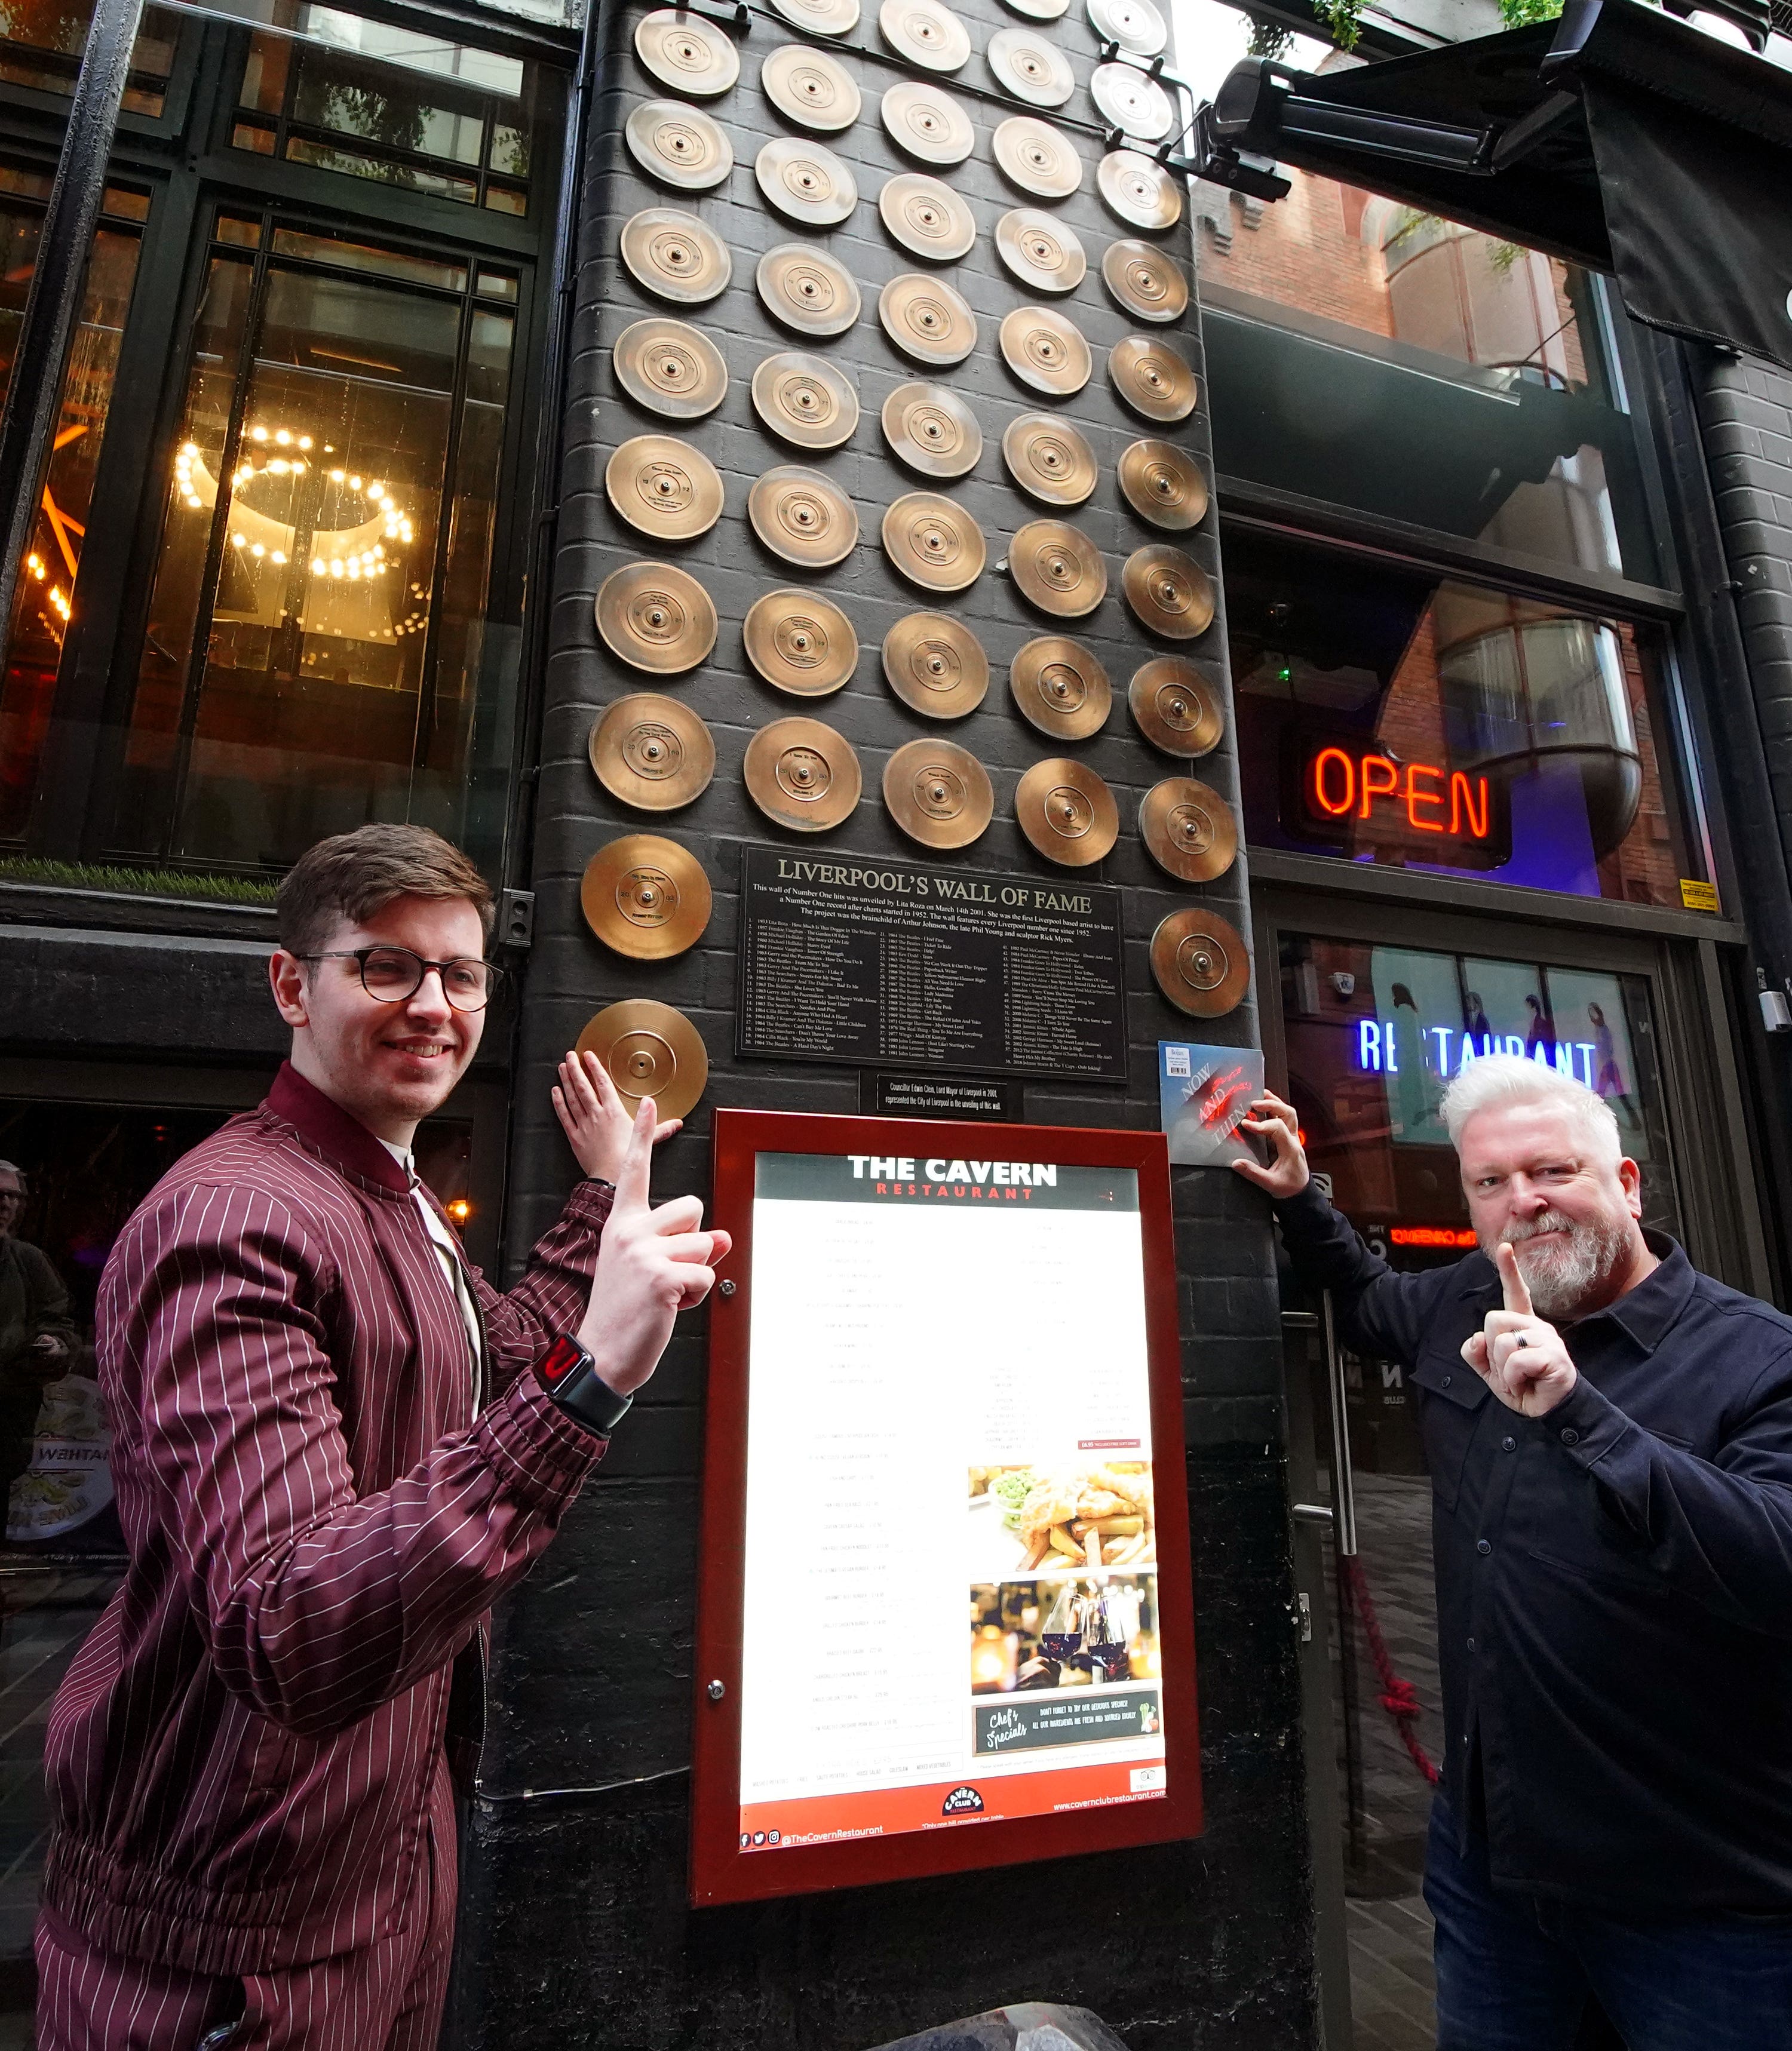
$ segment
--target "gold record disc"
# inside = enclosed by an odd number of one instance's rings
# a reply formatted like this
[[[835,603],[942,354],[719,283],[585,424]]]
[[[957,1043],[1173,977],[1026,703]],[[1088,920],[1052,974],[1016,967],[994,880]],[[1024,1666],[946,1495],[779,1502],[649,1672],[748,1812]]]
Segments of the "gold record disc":
[[[679,8],[666,8],[646,14],[636,25],[633,47],[644,68],[660,83],[677,92],[697,99],[717,97],[731,89],[739,74],[739,56],[733,40],[706,18]]]
[[[885,513],[881,527],[884,549],[898,570],[913,582],[929,590],[953,593],[967,588],[982,574],[987,557],[981,530],[964,510],[949,498],[932,492],[917,492],[900,497]]]
[[[856,185],[845,162],[817,142],[780,137],[765,143],[755,161],[755,178],[769,204],[788,218],[806,226],[828,226],[846,221],[857,206]]]
[[[1004,358],[1014,374],[1031,389],[1051,396],[1069,396],[1082,390],[1092,373],[1092,358],[1088,343],[1074,322],[1056,310],[1031,306],[1015,308],[1004,318],[998,335]]]
[[[636,809],[656,811],[677,810],[693,801],[707,786],[714,774],[715,752],[713,738],[703,721],[683,703],[658,693],[640,693],[614,701],[593,725],[588,743],[589,760],[598,779],[612,796]]]
[[[891,279],[882,288],[878,302],[878,318],[893,345],[912,359],[933,367],[951,366],[962,361],[975,349],[979,330],[975,315],[961,294],[940,278],[906,272]]]
[[[714,648],[718,627],[714,605],[702,585],[688,572],[669,564],[637,561],[614,572],[605,580],[597,596],[594,611],[599,633],[614,654],[636,668],[656,674],[674,674],[690,669],[705,659]]]
[[[967,62],[971,53],[971,38],[964,22],[941,0],[882,0],[878,15],[879,32],[886,45],[899,56],[925,69],[942,73],[955,72]]]
[[[1010,543],[1008,560],[1009,572],[1023,596],[1039,610],[1057,617],[1082,617],[1098,609],[1105,596],[1108,580],[1105,562],[1094,543],[1078,529],[1062,521],[1041,520],[1023,525]]]
[[[1110,211],[1127,225],[1148,231],[1161,231],[1173,226],[1181,217],[1184,203],[1182,193],[1174,177],[1153,158],[1134,150],[1122,149],[1105,154],[1098,168],[1097,188]]]
[[[1091,75],[1089,91],[1100,114],[1114,128],[1127,137],[1155,143],[1168,135],[1175,120],[1172,103],[1163,86],[1142,70],[1121,61],[1100,64]]]
[[[774,246],[760,259],[756,272],[756,283],[761,299],[773,317],[788,326],[812,335],[830,338],[843,333],[856,323],[862,307],[859,288],[844,265],[828,252],[805,244],[791,243]]]
[[[879,106],[880,120],[893,143],[911,158],[942,167],[955,166],[968,158],[975,146],[975,130],[963,108],[941,88],[911,80],[893,85],[882,94]]]
[[[788,350],[764,358],[754,373],[751,389],[755,410],[767,428],[796,447],[824,451],[840,446],[850,439],[857,425],[860,407],[853,385],[838,368],[822,357]]]
[[[859,517],[845,493],[829,479],[814,471],[795,466],[778,466],[764,474],[753,486],[749,496],[748,514],[756,533],[768,548],[785,561],[805,567],[823,567],[838,564],[851,553],[859,538]]]
[[[1135,550],[1124,566],[1122,580],[1127,601],[1142,624],[1168,639],[1192,640],[1205,632],[1214,618],[1215,604],[1213,585],[1202,568],[1183,551],[1160,543]]]
[[[1151,964],[1154,977],[1167,1000],[1187,1014],[1203,1018],[1220,1017],[1234,1010],[1249,989],[1250,963],[1243,938],[1230,923],[1199,906],[1169,914],[1156,928],[1151,944]]]
[[[1166,48],[1168,31],[1163,17],[1152,0],[1086,0],[1089,20],[1101,40],[1133,56],[1153,58]]]
[[[597,936],[616,952],[637,959],[664,959],[684,952],[702,936],[711,915],[713,892],[700,862],[683,846],[659,836],[644,834],[624,836],[601,848],[586,866],[580,897],[585,918]]]
[[[1016,819],[1029,842],[1041,854],[1066,866],[1084,866],[1101,860],[1113,847],[1120,829],[1117,805],[1110,789],[1099,775],[1071,758],[1055,758],[1036,763],[1022,776],[1015,795]]]
[[[652,1097],[659,1120],[684,1117],[701,1099],[708,1076],[708,1057],[702,1037],[689,1018],[673,1007],[651,999],[627,999],[609,1006],[589,1021],[575,1045],[578,1053],[595,1053],[608,1072],[625,1108],[632,1116],[644,1100]]]
[[[759,72],[761,89],[778,111],[801,127],[817,133],[833,133],[845,130],[858,119],[861,109],[861,96],[858,86],[835,58],[796,42],[781,45],[765,57]]]
[[[822,831],[839,825],[855,809],[862,793],[862,774],[855,752],[843,736],[823,722],[801,717],[788,717],[775,721],[755,734],[745,749],[743,768],[747,791],[767,818],[800,831]]]
[[[1166,338],[1133,335],[1125,338],[1111,349],[1109,361],[1109,377],[1122,400],[1144,417],[1159,422],[1175,424],[1194,412],[1198,399],[1198,384],[1192,368]]]
[[[770,0],[775,12],[792,25],[820,35],[837,36],[849,33],[859,21],[861,10],[859,0]]]
[[[1070,98],[1076,81],[1070,64],[1051,38],[1036,29],[1004,29],[992,35],[986,49],[986,61],[999,86],[1014,97],[1031,105],[1047,108],[1060,107]]]
[[[1169,531],[1185,530],[1198,525],[1206,514],[1209,500],[1206,483],[1194,456],[1179,445],[1163,440],[1144,439],[1131,443],[1121,457],[1116,471],[1122,494],[1135,513],[1151,524]]]
[[[1197,779],[1174,777],[1160,781],[1147,793],[1140,808],[1139,826],[1148,853],[1168,874],[1187,882],[1205,882],[1222,875],[1232,865],[1237,850],[1237,830],[1231,811],[1218,793]]]
[[[616,338],[612,361],[617,381],[629,397],[649,409],[671,420],[694,420],[712,412],[726,395],[729,382],[726,364],[714,345],[696,328],[667,317],[654,315],[633,322]]]
[[[964,401],[941,385],[913,381],[896,388],[885,401],[881,416],[884,436],[899,460],[921,475],[953,480],[972,471],[981,455],[982,433],[976,420]]]
[[[726,245],[708,225],[687,213],[671,208],[651,208],[636,213],[626,223],[621,232],[620,248],[624,264],[639,283],[659,298],[679,304],[698,306],[714,299],[726,288],[732,272],[732,260]]]
[[[1054,21],[1061,18],[1068,10],[1069,0],[1004,0],[1011,11],[1027,19],[1042,22]]]
[[[809,697],[827,696],[843,687],[855,672],[860,650],[851,621],[839,607],[816,591],[784,588],[762,595],[749,607],[743,623],[744,646],[754,669],[771,686],[792,695]]]
[[[1045,504],[1071,506],[1081,504],[1091,494],[1098,478],[1095,455],[1081,432],[1068,421],[1046,413],[1031,412],[1016,416],[1004,432],[1001,446],[1005,463],[1016,485],[1035,499]]]
[[[886,764],[882,782],[885,805],[899,828],[918,842],[933,848],[958,849],[974,842],[988,826],[993,811],[994,791],[987,772],[975,756],[962,748],[939,738],[924,736],[899,747]]]
[[[997,253],[1010,273],[1024,288],[1041,292],[1060,294],[1073,291],[1086,275],[1086,260],[1080,240],[1069,225],[1036,209],[1015,209],[1001,217],[994,235]]]
[[[1012,184],[1036,197],[1054,200],[1068,197],[1080,189],[1084,170],[1081,157],[1070,141],[1051,124],[1032,116],[1013,116],[1001,123],[993,132],[992,147],[997,166]]]
[[[967,202],[938,179],[923,174],[903,173],[886,180],[879,194],[878,209],[887,231],[902,247],[928,260],[945,263],[964,257],[975,244],[976,220]]]
[[[1105,668],[1090,649],[1068,636],[1044,636],[1026,643],[1011,661],[1009,678],[1011,692],[1022,715],[1038,730],[1061,740],[1082,740],[1098,732],[1106,723],[1111,706],[1111,686]]]
[[[634,107],[625,125],[625,137],[630,152],[642,170],[663,184],[689,191],[706,191],[725,182],[734,166],[734,150],[724,131],[710,115],[679,100],[655,100]]]
[[[974,633],[958,620],[941,613],[920,612],[905,616],[890,629],[882,644],[882,659],[885,677],[897,697],[913,710],[934,719],[957,719],[975,709],[986,695],[990,670],[986,654]]]
[[[723,498],[722,480],[708,457],[687,443],[666,435],[644,435],[620,443],[610,457],[605,471],[606,492],[618,515],[639,531],[663,541],[688,540],[706,533],[720,515]]]
[[[1217,697],[1191,662],[1182,657],[1159,657],[1147,662],[1135,673],[1129,686],[1129,700],[1132,715],[1141,733],[1152,744],[1167,753],[1191,758],[1203,756],[1216,747],[1224,729]]]
[[[1184,274],[1168,253],[1144,241],[1128,239],[1110,244],[1102,256],[1101,272],[1104,283],[1117,306],[1133,316],[1156,324],[1179,320],[1188,307],[1189,287]]]

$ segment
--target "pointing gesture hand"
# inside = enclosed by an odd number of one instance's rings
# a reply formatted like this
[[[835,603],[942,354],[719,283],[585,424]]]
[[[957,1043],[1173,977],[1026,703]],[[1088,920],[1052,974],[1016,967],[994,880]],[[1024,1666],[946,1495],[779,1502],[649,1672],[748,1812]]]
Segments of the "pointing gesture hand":
[[[1266,1140],[1272,1156],[1266,1166],[1254,1160],[1234,1159],[1231,1164],[1234,1170],[1275,1198],[1287,1198],[1299,1193],[1310,1179],[1309,1164],[1300,1139],[1298,1118],[1293,1107],[1267,1090],[1250,1104],[1249,1114],[1239,1122],[1239,1129]]]
[[[1501,1401],[1522,1415],[1540,1417],[1555,1408],[1575,1387],[1579,1373],[1556,1328],[1536,1315],[1512,1246],[1504,1242],[1495,1249],[1494,1258],[1502,1284],[1503,1307],[1488,1314],[1481,1332],[1472,1335],[1461,1347],[1462,1358],[1485,1379]]]

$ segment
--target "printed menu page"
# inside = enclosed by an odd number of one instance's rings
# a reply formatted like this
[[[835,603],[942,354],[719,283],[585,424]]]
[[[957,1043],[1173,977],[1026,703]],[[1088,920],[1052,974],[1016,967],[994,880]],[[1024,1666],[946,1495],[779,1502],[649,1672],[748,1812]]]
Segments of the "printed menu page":
[[[1166,1791],[1142,1240],[1135,1171],[1043,1162],[761,1153],[757,1158],[752,1249],[740,1816],[741,1846],[755,1851],[1161,1798]]]

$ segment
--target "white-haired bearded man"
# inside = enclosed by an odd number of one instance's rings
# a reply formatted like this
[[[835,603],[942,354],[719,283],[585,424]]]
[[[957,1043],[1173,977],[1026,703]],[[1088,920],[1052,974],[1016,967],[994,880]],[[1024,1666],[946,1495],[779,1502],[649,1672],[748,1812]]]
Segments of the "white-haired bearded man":
[[[1266,1094],[1244,1125],[1268,1143],[1270,1161],[1236,1166],[1270,1196],[1297,1275],[1329,1291],[1350,1341],[1408,1369],[1431,1478],[1446,1759],[1428,1844],[1426,1894],[1435,1920],[1439,2051],[1567,2051],[1594,1997],[1633,2051],[1792,2051],[1792,1318],[1697,1272],[1674,1241],[1641,1228],[1639,1178],[1606,1104],[1570,1076],[1516,1056],[1490,1056],[1461,1073],[1442,1106],[1481,1250],[1446,1268],[1395,1276],[1312,1184],[1292,1107]]]

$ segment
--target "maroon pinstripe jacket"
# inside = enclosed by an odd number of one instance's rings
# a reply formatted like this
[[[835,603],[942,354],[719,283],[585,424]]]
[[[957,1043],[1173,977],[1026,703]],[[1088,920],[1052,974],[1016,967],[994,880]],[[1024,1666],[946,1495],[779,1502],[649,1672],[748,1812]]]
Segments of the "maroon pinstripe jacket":
[[[259,1111],[237,1117],[183,1158],[134,1213],[108,1258],[96,1310],[98,1365],[114,1427],[113,1479],[131,1561],[124,1581],[68,1670],[52,1707],[45,1755],[53,1825],[44,1898],[103,1948],[211,1974],[268,1971],[365,1945],[397,1928],[411,1893],[447,1722],[452,1666],[495,1599],[541,1554],[603,1446],[551,1404],[528,1368],[581,1313],[611,1194],[584,1182],[508,1296],[475,1281],[486,1327],[489,1402],[475,1422],[466,1325],[397,1162],[373,1136],[287,1065]]]

